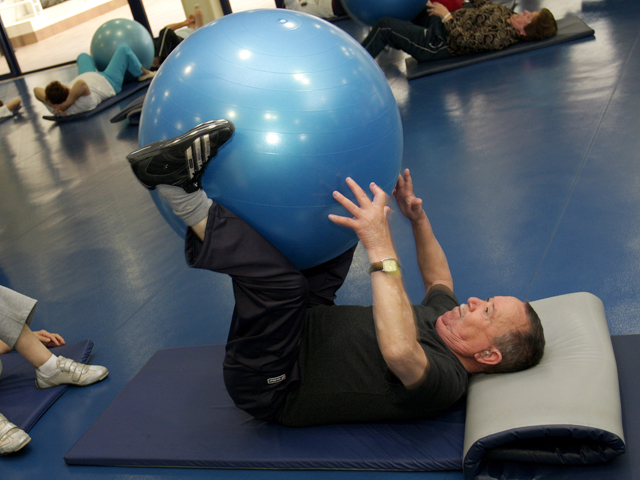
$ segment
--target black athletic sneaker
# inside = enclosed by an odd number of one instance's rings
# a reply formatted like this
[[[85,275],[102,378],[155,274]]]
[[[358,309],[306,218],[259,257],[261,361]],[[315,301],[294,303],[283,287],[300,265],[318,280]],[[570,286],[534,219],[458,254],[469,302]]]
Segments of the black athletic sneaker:
[[[136,176],[145,187],[151,190],[160,184],[164,184],[183,187],[187,193],[191,193],[201,188],[201,177],[209,161],[217,154],[218,148],[224,144],[233,134],[235,129],[232,122],[222,119],[203,123],[175,138],[152,143],[131,153],[127,157]]]

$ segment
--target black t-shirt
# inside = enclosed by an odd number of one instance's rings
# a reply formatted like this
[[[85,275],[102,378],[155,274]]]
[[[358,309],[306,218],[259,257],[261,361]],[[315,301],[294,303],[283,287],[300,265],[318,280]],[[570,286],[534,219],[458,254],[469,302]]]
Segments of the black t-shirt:
[[[292,385],[279,418],[280,423],[291,426],[306,426],[318,424],[386,421],[406,419],[426,418],[438,415],[450,407],[465,394],[468,383],[468,375],[463,366],[440,338],[435,329],[437,317],[460,304],[447,287],[438,287],[432,289],[422,305],[413,306],[421,344],[429,361],[429,370],[423,382],[415,388],[407,389],[389,370],[379,350],[374,325],[372,307],[350,306],[319,306],[308,309],[299,357],[300,381]]]

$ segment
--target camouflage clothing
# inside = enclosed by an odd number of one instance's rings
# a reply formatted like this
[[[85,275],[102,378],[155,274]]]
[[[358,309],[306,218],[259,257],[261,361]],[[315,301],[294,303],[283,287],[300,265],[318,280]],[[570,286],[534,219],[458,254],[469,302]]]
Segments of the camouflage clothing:
[[[448,52],[453,56],[490,51],[500,50],[518,42],[522,39],[509,20],[514,13],[505,6],[484,0],[471,0],[472,8],[462,8],[451,13],[451,19],[445,23]]]

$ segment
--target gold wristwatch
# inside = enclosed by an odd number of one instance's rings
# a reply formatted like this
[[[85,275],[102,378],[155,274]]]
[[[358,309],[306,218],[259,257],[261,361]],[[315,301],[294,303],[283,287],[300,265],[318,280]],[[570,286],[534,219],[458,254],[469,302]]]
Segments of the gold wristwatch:
[[[392,276],[400,276],[400,268],[399,264],[397,260],[393,258],[386,258],[379,262],[371,263],[369,269],[369,274],[378,271],[382,271]]]

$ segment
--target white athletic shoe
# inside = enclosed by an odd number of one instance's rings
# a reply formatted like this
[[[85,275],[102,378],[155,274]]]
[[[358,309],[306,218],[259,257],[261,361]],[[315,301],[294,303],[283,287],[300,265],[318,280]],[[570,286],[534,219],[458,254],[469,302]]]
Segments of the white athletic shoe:
[[[30,442],[31,438],[28,434],[14,424],[8,421],[7,418],[0,414],[0,454],[4,455],[18,451]]]
[[[154,77],[156,73],[155,71],[151,71],[147,73],[144,73],[136,78],[140,82],[153,78],[155,78]]]
[[[45,389],[65,384],[80,386],[87,386],[102,380],[108,376],[108,371],[104,366],[88,365],[79,363],[58,355],[57,360],[57,368],[55,373],[47,377],[43,375],[40,371],[36,369],[36,386],[40,389]]]

